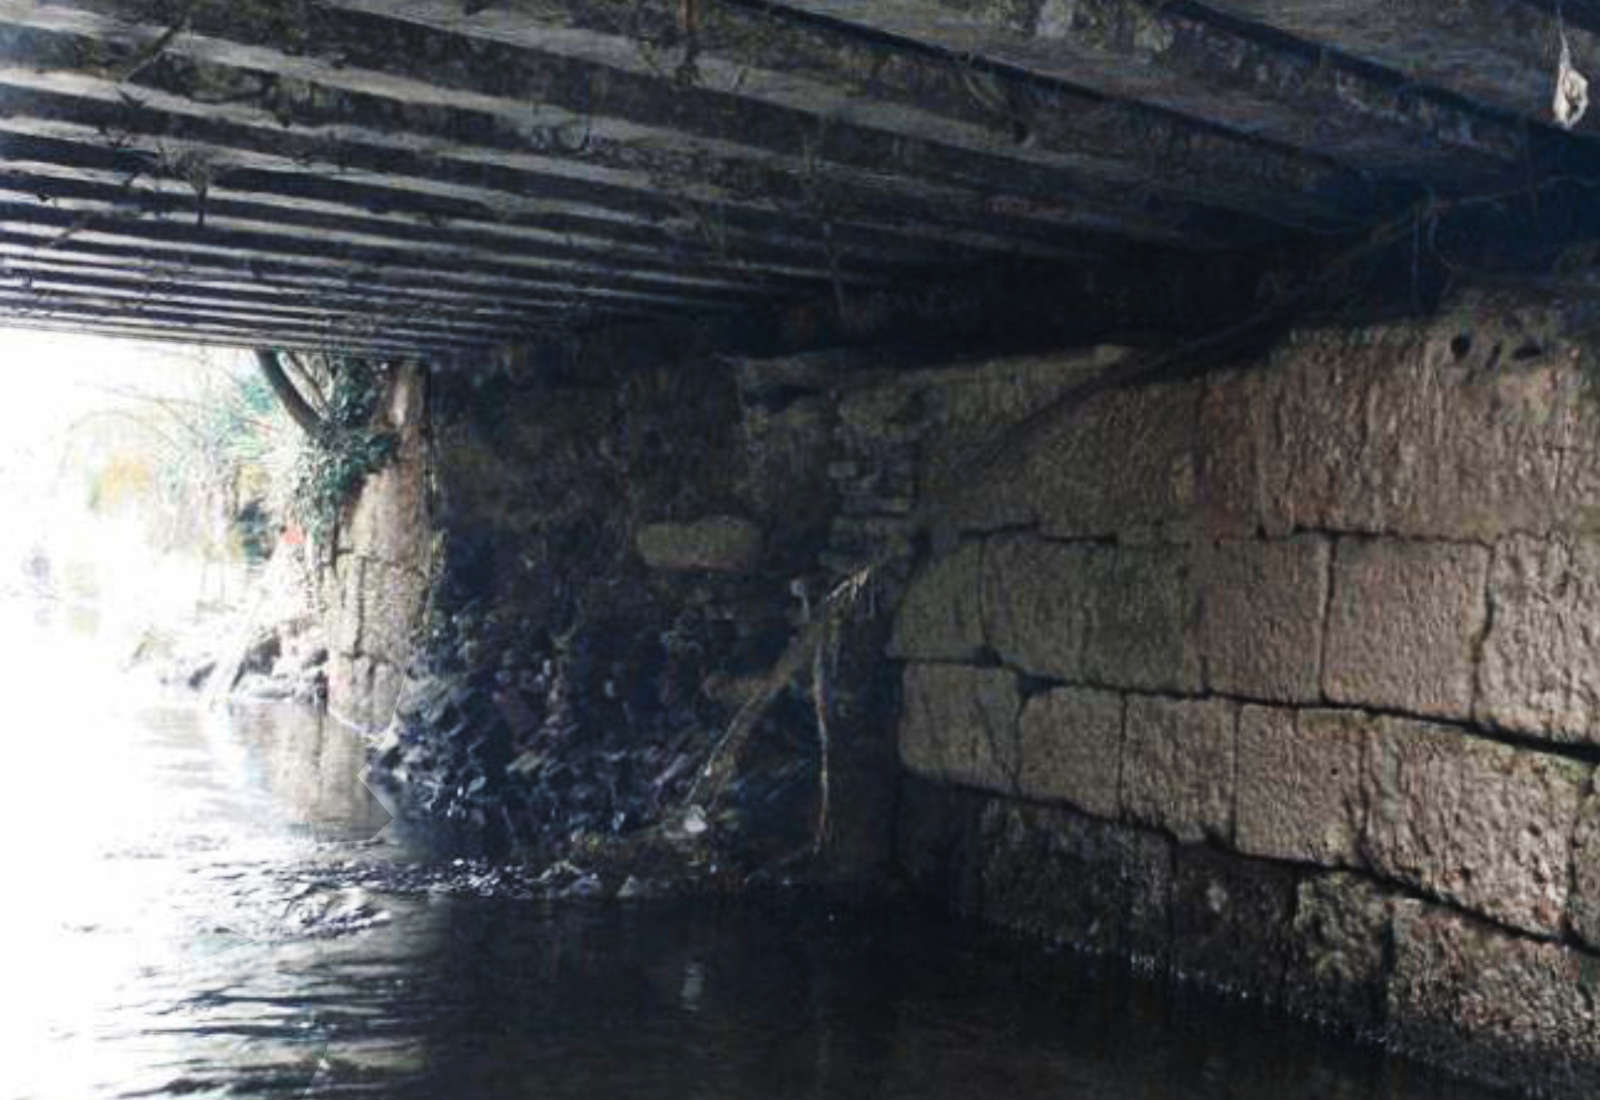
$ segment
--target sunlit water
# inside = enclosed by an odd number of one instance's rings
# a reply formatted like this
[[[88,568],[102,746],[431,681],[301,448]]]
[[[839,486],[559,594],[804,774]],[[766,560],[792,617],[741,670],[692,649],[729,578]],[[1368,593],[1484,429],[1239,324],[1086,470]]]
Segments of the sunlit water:
[[[340,878],[347,861],[370,861],[377,850],[363,843],[385,820],[355,778],[359,747],[344,733],[295,710],[208,714],[88,674],[75,644],[11,620],[0,655],[11,682],[0,826],[5,884],[0,893],[0,1098],[244,1096],[783,1098],[798,1097],[1174,1100],[1193,1098],[1452,1100],[1469,1094],[1382,1058],[1234,1006],[1119,976],[974,950],[957,931],[861,900],[778,894],[735,900],[548,904],[446,894],[365,894]]]

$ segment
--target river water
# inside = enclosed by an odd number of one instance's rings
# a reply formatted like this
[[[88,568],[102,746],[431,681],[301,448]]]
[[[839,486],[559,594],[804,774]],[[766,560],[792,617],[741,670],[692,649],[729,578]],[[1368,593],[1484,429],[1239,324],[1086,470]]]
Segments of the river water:
[[[1474,1095],[1399,1062],[1226,1002],[1062,960],[1049,966],[971,944],[961,932],[902,908],[796,893],[666,902],[527,902],[436,888],[387,893],[364,872],[382,852],[367,841],[386,819],[356,779],[360,746],[345,732],[297,709],[204,712],[89,673],[74,643],[42,633],[12,631],[0,655],[13,680],[0,815],[6,885],[0,893],[0,1100],[92,1100],[99,1097],[736,1098],[875,1098],[1447,1100]]]

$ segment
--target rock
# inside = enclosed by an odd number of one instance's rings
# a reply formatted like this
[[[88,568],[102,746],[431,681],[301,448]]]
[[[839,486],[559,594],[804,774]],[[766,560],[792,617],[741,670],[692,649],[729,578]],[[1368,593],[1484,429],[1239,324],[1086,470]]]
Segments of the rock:
[[[1128,699],[1125,724],[1121,798],[1124,813],[1139,822],[1166,829],[1184,843],[1197,842],[1209,836],[1225,842],[1232,841],[1237,705],[1223,700],[1174,700],[1133,696]]]
[[[1201,636],[1208,689],[1219,693],[1280,702],[1316,702],[1320,697],[1320,663],[1332,543],[1323,536],[1305,535],[1285,540],[1224,541],[1203,557],[1198,571],[1203,589]]]
[[[681,824],[684,834],[690,837],[697,837],[707,832],[710,827],[703,809],[698,805],[691,805],[684,815]]]
[[[900,757],[907,768],[918,775],[1008,793],[1016,792],[1019,764],[1018,720],[1021,702],[1016,676],[1010,670],[949,665],[907,664],[903,679],[903,707],[899,737]]]
[[[1002,661],[1031,674],[1066,681],[1083,680],[1083,672],[1090,563],[1098,548],[1049,542],[1030,536],[997,536],[986,542],[982,570],[982,633]]]
[[[279,700],[291,698],[295,693],[295,684],[291,682],[257,672],[250,672],[243,675],[235,687],[233,694],[238,698],[258,700]]]
[[[643,527],[636,534],[635,547],[649,568],[673,571],[745,572],[754,567],[761,556],[763,537],[760,528],[748,520],[728,515],[714,515],[689,523],[658,523]]]
[[[1360,711],[1279,708],[1247,705],[1241,709],[1238,734],[1237,848],[1250,855],[1336,866],[1360,866],[1360,833],[1366,815],[1362,791],[1363,757],[1371,719]]]
[[[993,799],[981,810],[979,863],[982,869],[982,918],[987,922],[1052,943],[1065,943],[1092,951],[1123,953],[1147,964],[1166,959],[1170,946],[1169,905],[1172,858],[1170,841],[1146,831],[1088,818],[1072,812]]]
[[[1539,1095],[1591,1097],[1600,1089],[1600,1033],[1595,1026],[1594,1004],[1600,996],[1600,967],[1592,957],[1563,945],[1516,936],[1478,920],[1419,901],[1406,899],[1395,902],[1393,974],[1389,980],[1387,1006],[1392,1037],[1398,1050],[1493,1084]]]
[[[265,675],[270,674],[282,650],[281,640],[276,630],[269,629],[260,633],[250,641],[241,654],[238,665],[238,672],[241,677],[252,673]]]
[[[390,913],[378,908],[366,890],[358,886],[330,888],[317,884],[308,884],[299,890],[284,908],[283,921],[290,929],[310,936],[338,936],[357,932],[390,921]]]
[[[1571,843],[1580,800],[1588,787],[1588,769],[1574,761],[1470,736],[1453,728],[1404,719],[1379,718],[1368,745],[1363,791],[1368,810],[1362,847],[1368,860],[1379,873],[1519,929],[1548,936],[1560,931],[1569,888]]]
[[[566,897],[590,898],[599,896],[605,892],[605,887],[599,876],[589,873],[581,876],[563,890],[562,895]]]
[[[1489,595],[1494,614],[1482,647],[1477,714],[1480,721],[1562,742],[1600,742],[1600,651],[1594,643],[1594,624],[1600,620],[1600,541],[1591,537],[1544,540],[1518,534],[1500,541],[1495,547]]]
[[[1119,811],[1119,779],[1123,739],[1123,699],[1119,694],[1091,689],[1061,688],[1030,698],[1023,710],[1020,723],[1021,741],[1020,790],[1024,796],[1045,800],[1064,800],[1089,813],[1104,818],[1114,818]]]
[[[923,660],[970,661],[978,655],[985,643],[980,611],[980,579],[984,548],[982,543],[970,542],[928,565],[913,579],[898,607],[888,651],[891,657]]]
[[[1383,539],[1341,538],[1336,545],[1333,588],[1329,609],[1323,687],[1330,701],[1398,709],[1415,714],[1466,719],[1471,716],[1475,651],[1486,625],[1486,590],[1489,554],[1482,546]]]
[[[1363,1031],[1382,1023],[1386,989],[1393,896],[1365,877],[1344,871],[1311,876],[1300,881],[1291,932],[1291,962],[1286,974],[1286,998],[1291,1012],[1324,1022],[1347,1025]]]

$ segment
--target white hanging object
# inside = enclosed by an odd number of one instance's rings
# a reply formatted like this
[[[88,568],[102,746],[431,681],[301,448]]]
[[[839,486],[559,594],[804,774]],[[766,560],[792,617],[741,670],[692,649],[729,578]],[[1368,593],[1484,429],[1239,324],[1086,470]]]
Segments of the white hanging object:
[[[1556,85],[1552,107],[1555,120],[1562,127],[1570,130],[1582,119],[1588,107],[1588,79],[1572,65],[1567,39],[1564,32],[1561,36],[1561,46]]]

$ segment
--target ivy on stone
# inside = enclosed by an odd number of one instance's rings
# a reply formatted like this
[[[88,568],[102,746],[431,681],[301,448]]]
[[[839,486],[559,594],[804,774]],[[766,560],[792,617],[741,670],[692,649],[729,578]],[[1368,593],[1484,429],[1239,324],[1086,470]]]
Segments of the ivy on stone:
[[[297,463],[294,509],[297,518],[319,544],[326,545],[332,536],[343,508],[367,479],[390,462],[398,446],[397,435],[376,425],[376,416],[384,388],[384,368],[363,359],[328,355],[313,363],[291,359],[301,383],[297,386],[276,352],[261,349],[256,353],[264,377],[306,436]]]

